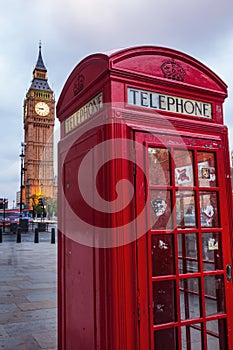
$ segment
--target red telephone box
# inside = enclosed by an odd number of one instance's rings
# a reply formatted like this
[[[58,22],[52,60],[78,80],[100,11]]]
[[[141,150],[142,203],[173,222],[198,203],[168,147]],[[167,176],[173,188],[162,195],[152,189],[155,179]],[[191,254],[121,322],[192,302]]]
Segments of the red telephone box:
[[[223,124],[223,103],[227,95],[227,86],[214,72],[190,56],[171,49],[156,47],[137,47],[103,54],[94,54],[81,61],[75,68],[66,82],[57,105],[57,114],[61,124],[61,139],[59,146],[59,258],[58,274],[59,290],[58,296],[59,350],[158,350],[163,349],[186,350],[233,350],[232,317],[232,275],[231,271],[232,247],[232,197],[227,128]]]

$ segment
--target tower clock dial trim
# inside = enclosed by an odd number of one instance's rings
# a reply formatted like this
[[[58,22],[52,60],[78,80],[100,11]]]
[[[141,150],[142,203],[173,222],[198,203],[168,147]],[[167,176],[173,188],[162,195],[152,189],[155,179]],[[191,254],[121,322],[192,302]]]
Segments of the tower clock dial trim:
[[[38,102],[37,104],[36,102],[35,109],[36,113],[41,116],[47,116],[49,114],[49,110],[50,110],[48,105],[44,102]]]

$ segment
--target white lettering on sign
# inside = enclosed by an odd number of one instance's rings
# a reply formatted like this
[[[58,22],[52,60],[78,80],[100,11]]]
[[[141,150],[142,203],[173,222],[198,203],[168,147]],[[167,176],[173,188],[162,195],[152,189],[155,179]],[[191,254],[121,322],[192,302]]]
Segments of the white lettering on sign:
[[[65,121],[65,133],[67,133],[71,131],[76,128],[79,124],[83,123],[86,120],[93,116],[93,115],[101,110],[103,105],[102,102],[102,92],[101,92],[78,110],[73,114],[66,120]]]
[[[183,114],[187,114],[193,116],[202,117],[212,119],[212,106],[210,103],[182,98],[180,97],[163,94],[142,90],[132,88],[128,88],[128,104],[136,106],[164,111]]]

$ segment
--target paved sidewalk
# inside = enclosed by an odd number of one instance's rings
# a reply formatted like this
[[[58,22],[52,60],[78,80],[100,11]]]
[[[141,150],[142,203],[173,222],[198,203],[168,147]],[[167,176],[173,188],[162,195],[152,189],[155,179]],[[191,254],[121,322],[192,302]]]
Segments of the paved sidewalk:
[[[40,349],[53,350],[57,349],[57,295],[56,297],[57,289],[56,282],[57,276],[57,244],[50,244],[50,232],[44,232],[40,234],[40,243],[34,243],[34,238],[33,233],[22,234],[22,238],[21,243],[16,243],[16,235],[12,234],[7,235],[3,235],[3,243],[0,244],[0,349],[9,350],[38,350]]]

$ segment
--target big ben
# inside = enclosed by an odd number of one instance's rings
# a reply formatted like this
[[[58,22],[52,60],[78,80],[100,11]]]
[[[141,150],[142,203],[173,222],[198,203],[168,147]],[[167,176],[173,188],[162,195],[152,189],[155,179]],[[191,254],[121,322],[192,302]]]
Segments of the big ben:
[[[32,199],[34,195],[38,196],[54,198],[54,154],[53,139],[55,116],[55,103],[54,94],[48,83],[47,74],[47,70],[42,59],[41,44],[39,44],[39,52],[36,65],[33,71],[33,77],[30,88],[29,88],[24,101],[24,137],[25,151],[24,166],[25,170],[24,175],[24,183],[23,200],[25,207],[30,208],[32,204]]]

